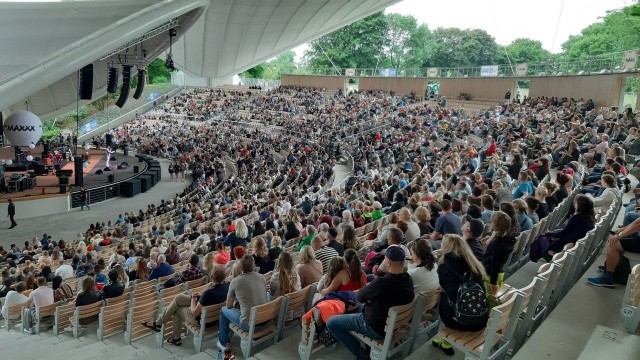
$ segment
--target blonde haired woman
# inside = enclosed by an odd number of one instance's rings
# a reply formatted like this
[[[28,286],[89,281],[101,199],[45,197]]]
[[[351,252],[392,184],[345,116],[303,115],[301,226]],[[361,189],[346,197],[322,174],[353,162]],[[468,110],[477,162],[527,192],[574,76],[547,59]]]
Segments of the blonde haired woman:
[[[247,243],[251,242],[251,238],[249,235],[248,229],[244,220],[242,219],[237,219],[235,222],[235,230],[227,235],[223,243],[224,245],[234,249],[238,246],[241,246],[247,248]],[[232,259],[235,259],[234,255],[232,253]]]
[[[484,289],[483,281],[486,277],[486,273],[483,265],[477,260],[468,244],[466,240],[457,235],[448,234],[443,237],[441,251],[441,255],[437,271],[442,295],[441,295],[438,308],[441,320],[445,326],[454,330],[465,331],[479,331],[485,328],[488,317],[488,310],[483,316],[477,324],[469,325],[459,323],[455,317],[455,312],[453,303],[457,300],[458,290],[462,284],[466,282],[466,276],[471,275],[474,282]],[[451,344],[440,338],[436,338],[431,342],[434,346],[442,350],[449,355],[453,355],[454,351]]]
[[[272,270],[274,265],[273,264],[269,265],[269,251],[265,241],[262,237],[254,239],[252,246],[252,255],[255,262],[255,266],[259,268],[259,273],[264,274]]]
[[[301,248],[299,260],[301,262],[296,266],[296,270],[299,276],[301,283],[302,288],[319,281],[323,274],[322,264],[315,256],[315,252],[311,246],[308,245]]]
[[[216,264],[214,261],[214,254],[213,252],[209,252],[204,256],[203,261],[202,269],[205,274],[211,277],[213,273],[214,267]]]
[[[270,283],[269,291],[272,299],[301,289],[301,282],[298,274],[294,269],[293,258],[289,252],[284,252],[279,255],[278,264],[271,278]]]

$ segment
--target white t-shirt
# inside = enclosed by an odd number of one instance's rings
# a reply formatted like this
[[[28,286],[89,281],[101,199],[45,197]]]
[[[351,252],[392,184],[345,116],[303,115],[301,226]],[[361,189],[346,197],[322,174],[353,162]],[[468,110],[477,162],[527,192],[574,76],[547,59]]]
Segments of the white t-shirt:
[[[408,272],[411,277],[413,281],[414,286],[414,290],[416,293],[425,291],[433,289],[439,287],[439,280],[437,272],[437,264],[434,264],[434,268],[430,271],[425,267],[418,267],[413,264],[409,264]]]
[[[63,264],[58,267],[55,272],[55,276],[59,276],[63,278],[64,279],[74,277],[74,271],[72,266],[67,264]]]
[[[41,286],[31,292],[29,296],[29,299],[33,305],[37,308],[44,306],[50,305],[54,303],[54,293],[53,289],[46,286]]]
[[[17,305],[25,302],[29,299],[26,296],[13,290],[7,293],[1,312],[3,317],[6,318],[8,315],[8,311],[11,306]],[[20,314],[16,314],[11,317],[10,320],[18,319],[20,316]]]

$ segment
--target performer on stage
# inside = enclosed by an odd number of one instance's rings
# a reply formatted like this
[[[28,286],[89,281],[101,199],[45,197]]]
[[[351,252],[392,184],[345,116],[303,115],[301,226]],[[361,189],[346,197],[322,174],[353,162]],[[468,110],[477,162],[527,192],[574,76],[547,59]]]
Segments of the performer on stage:
[[[109,167],[110,169],[110,163],[111,155],[114,151],[113,152],[110,146],[107,146],[106,151],[106,167]]]

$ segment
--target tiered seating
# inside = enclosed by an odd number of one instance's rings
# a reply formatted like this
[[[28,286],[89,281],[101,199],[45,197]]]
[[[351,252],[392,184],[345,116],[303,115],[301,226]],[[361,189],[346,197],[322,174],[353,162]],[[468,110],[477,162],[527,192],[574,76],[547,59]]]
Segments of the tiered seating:
[[[425,297],[417,295],[411,303],[405,305],[392,307],[389,310],[385,327],[385,338],[380,340],[375,340],[355,332],[350,333],[371,348],[370,353],[370,358],[377,360],[384,360],[401,352],[403,359],[407,357],[411,351],[411,347],[414,343],[413,339],[417,332],[424,312],[424,307]]]
[[[274,343],[278,342],[280,336],[286,313],[287,305],[286,307],[287,299],[281,296],[265,304],[251,308],[250,319],[248,324],[249,328],[246,332],[234,324],[230,324],[230,329],[241,338],[240,346],[244,357],[249,359],[253,347],[272,339]],[[258,327],[259,324],[263,325]]]
[[[504,302],[500,305],[495,307],[491,310],[490,317],[484,330],[474,332],[458,331],[445,327],[439,332],[439,336],[443,338],[450,343],[457,349],[465,353],[465,359],[495,359],[503,357],[512,344],[513,337],[518,320],[518,316],[511,316],[520,313],[522,307],[524,295],[518,292],[512,292],[506,296]]]
[[[629,276],[625,292],[621,309],[621,314],[626,330],[632,334],[640,332],[640,264],[633,266],[632,272]]]

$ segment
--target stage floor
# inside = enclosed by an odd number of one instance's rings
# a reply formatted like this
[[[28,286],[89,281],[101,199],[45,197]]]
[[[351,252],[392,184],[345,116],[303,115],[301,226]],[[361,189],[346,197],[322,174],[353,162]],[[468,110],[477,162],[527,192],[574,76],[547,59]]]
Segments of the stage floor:
[[[110,163],[112,171],[103,171],[103,174],[98,175],[94,173],[100,169],[104,170],[106,157],[103,149],[100,150],[90,149],[89,152],[90,157],[89,166],[84,169],[84,176],[83,180],[85,189],[89,189],[108,184],[108,176],[112,174],[115,182],[123,180],[134,175],[133,166],[138,165],[143,171],[144,163],[139,161],[135,156],[125,156],[121,153],[114,153]],[[0,192],[0,199],[5,200],[10,198],[17,201],[64,196],[68,194],[60,193],[59,180],[53,172],[46,176],[45,175],[37,176],[37,187],[14,193]],[[5,147],[0,149],[0,158],[4,159],[13,158],[14,154],[12,147]],[[75,186],[75,175],[72,175],[69,180],[69,186],[66,190],[69,191]],[[11,175],[17,173],[26,173],[22,171],[20,172],[4,172],[5,183],[6,185]],[[61,169],[68,170],[74,170],[74,162],[69,162]],[[31,151],[34,157],[38,154],[42,154],[42,146]],[[123,162],[127,162],[129,166],[124,169],[117,169],[117,166]],[[78,154],[84,154],[88,151],[82,148],[78,148]],[[117,160],[112,160],[114,156]]]

